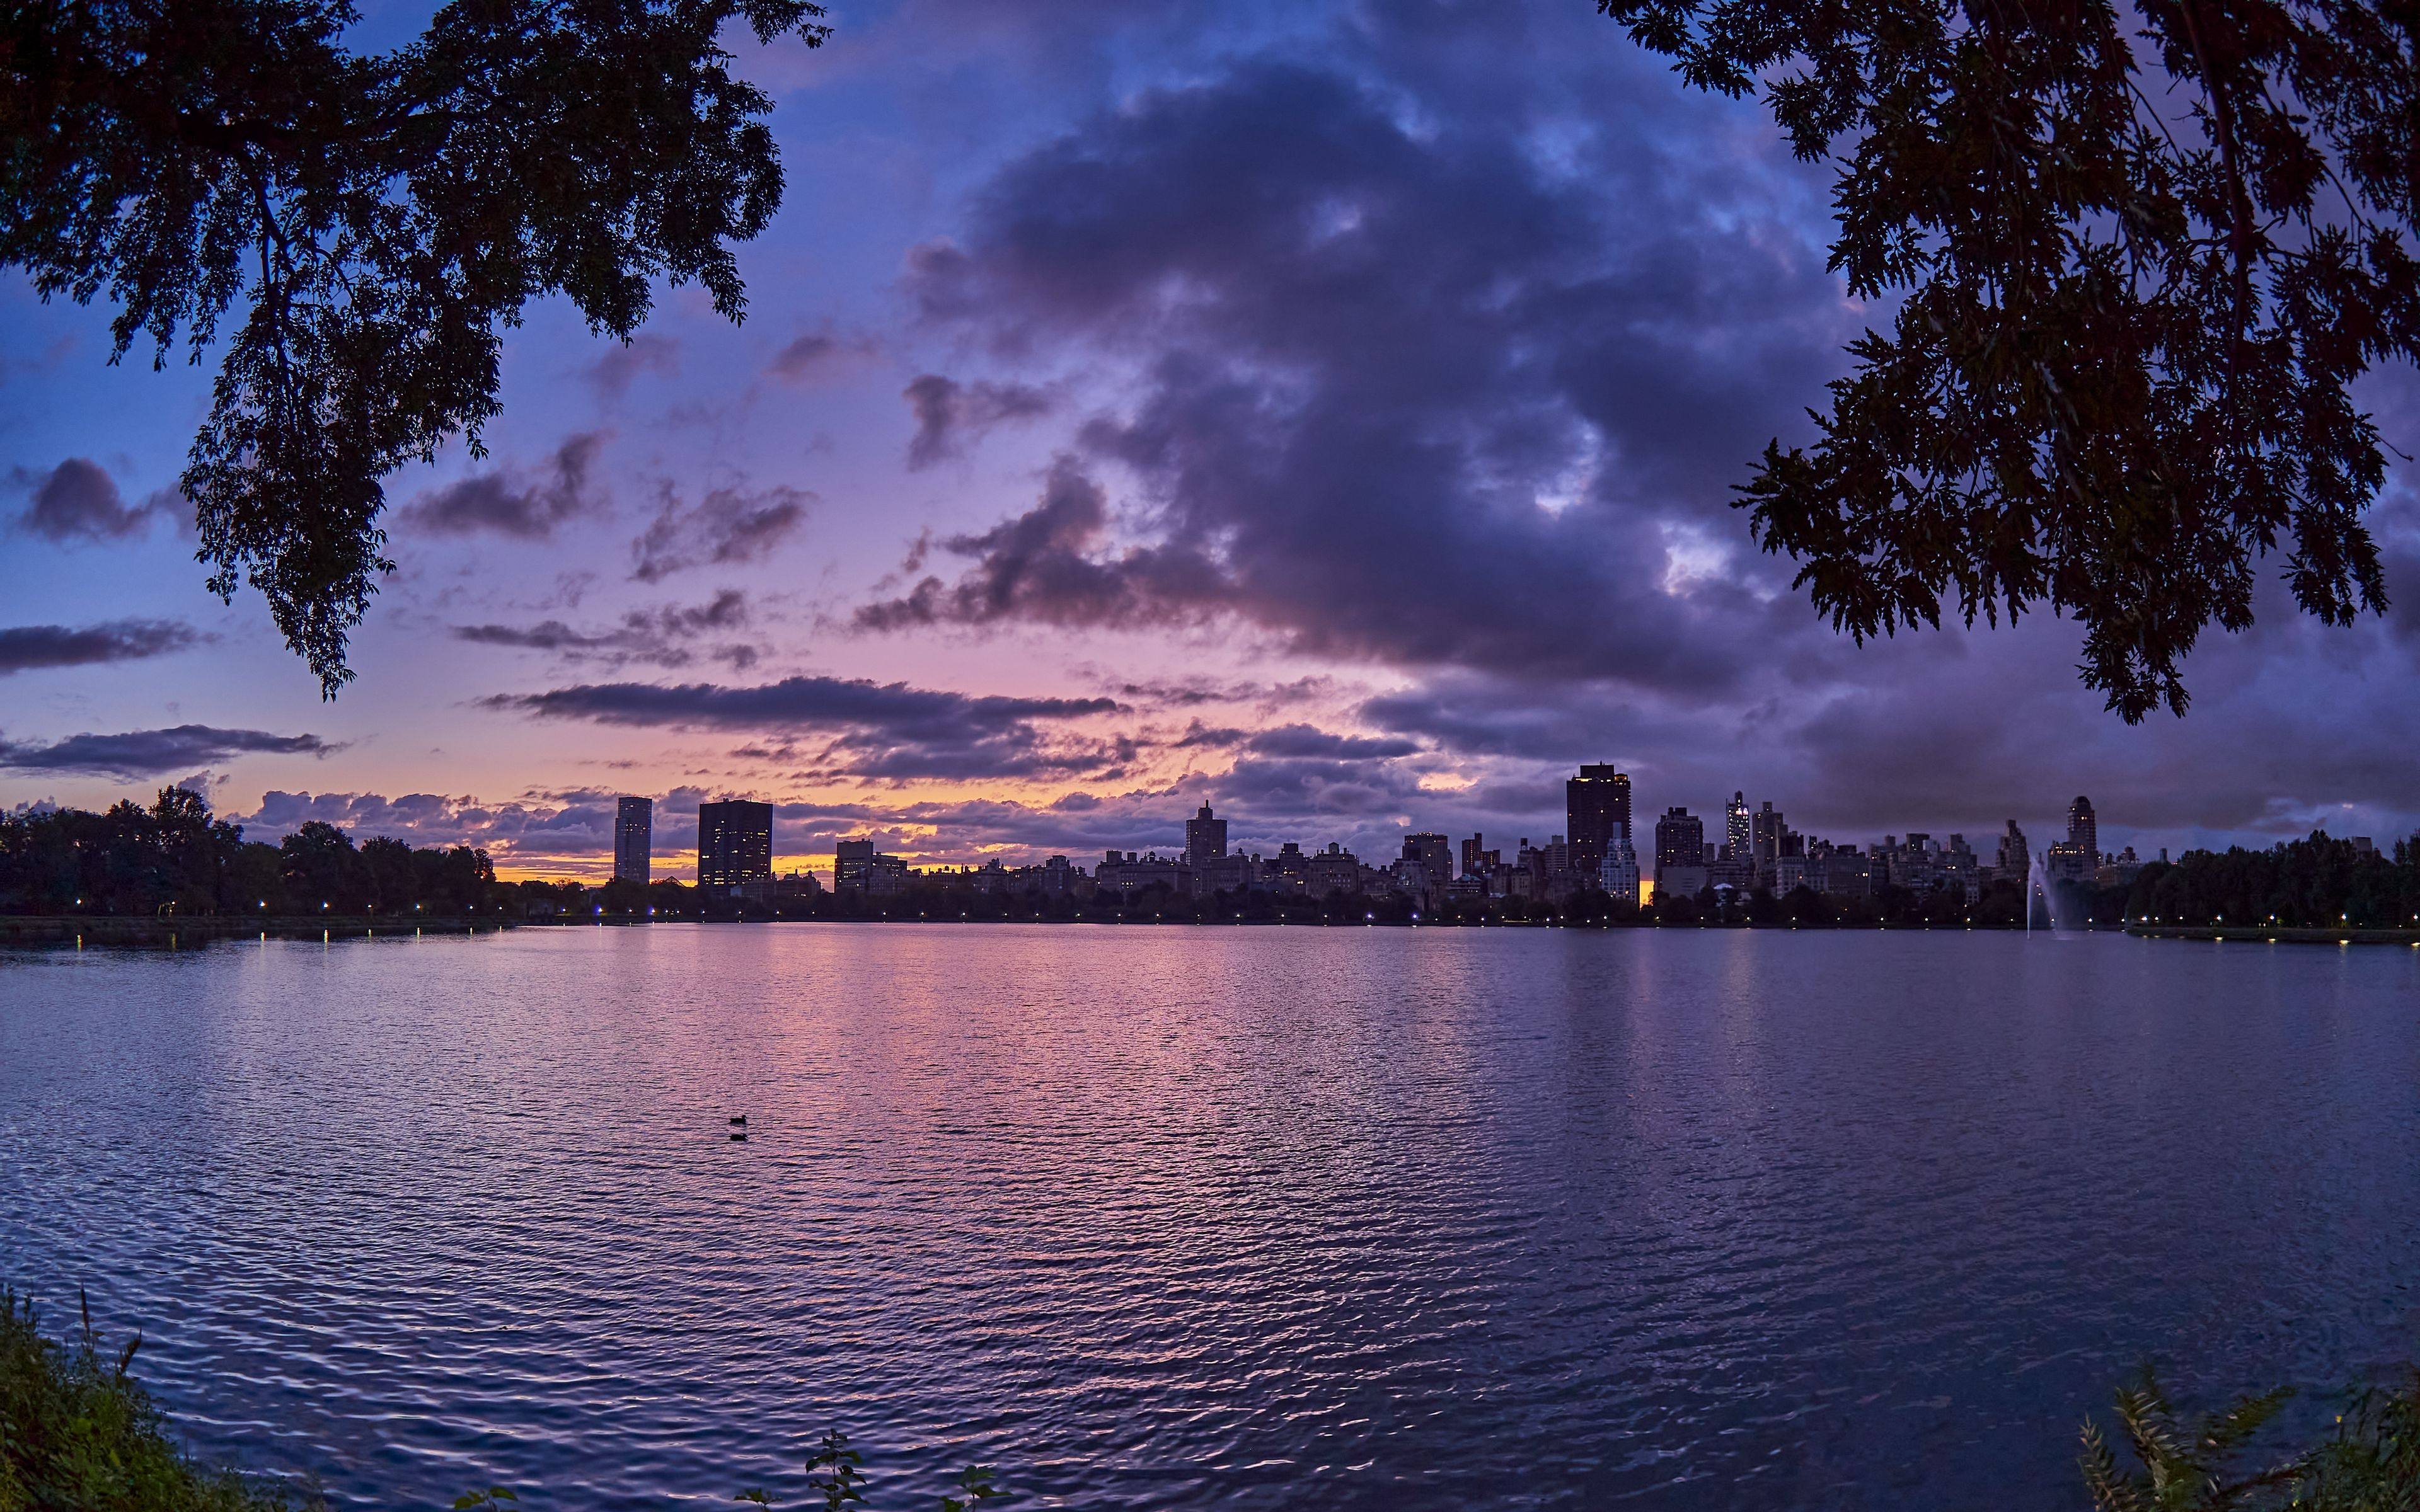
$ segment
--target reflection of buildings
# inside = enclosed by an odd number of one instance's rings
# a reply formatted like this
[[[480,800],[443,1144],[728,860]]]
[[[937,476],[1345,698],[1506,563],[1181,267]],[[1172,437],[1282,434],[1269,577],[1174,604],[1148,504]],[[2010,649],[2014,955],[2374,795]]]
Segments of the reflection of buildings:
[[[617,801],[613,872],[614,879],[647,886],[651,880],[652,800],[645,797],[623,796]]]
[[[772,882],[771,859],[772,805],[746,800],[702,803],[699,811],[699,884],[706,887],[729,888]]]

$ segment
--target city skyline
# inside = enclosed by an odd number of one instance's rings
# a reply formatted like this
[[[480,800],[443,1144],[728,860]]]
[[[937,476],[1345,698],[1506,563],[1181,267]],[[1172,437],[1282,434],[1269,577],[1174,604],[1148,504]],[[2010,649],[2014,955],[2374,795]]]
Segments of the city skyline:
[[[1064,868],[1070,875],[1124,873],[1123,889],[1162,881],[1201,893],[1256,888],[1265,875],[1295,874],[1326,856],[1354,864],[1404,890],[1419,892],[1457,880],[1535,864],[1576,887],[1597,887],[1617,896],[1695,895],[1705,889],[1786,893],[1797,887],[1864,895],[1885,879],[1904,885],[1910,866],[1920,888],[1962,878],[1971,893],[1991,877],[2025,875],[2039,864],[2049,875],[2077,881],[2121,871],[2126,881],[2150,852],[2101,850],[2097,811],[2086,795],[2070,800],[2057,839],[2033,846],[2015,817],[1976,843],[1959,830],[1941,835],[1910,827],[1861,839],[1802,834],[1770,798],[1750,806],[1743,790],[1734,790],[1717,831],[1683,804],[1652,818],[1643,845],[1634,832],[1634,784],[1611,764],[1584,764],[1566,782],[1565,829],[1489,845],[1484,830],[1463,837],[1407,829],[1400,835],[1401,852],[1365,856],[1345,841],[1287,839],[1261,848],[1228,841],[1233,819],[1206,799],[1183,824],[1181,846],[1109,844],[1090,857],[1048,845],[1024,855],[992,854],[974,863],[920,865],[885,850],[879,834],[842,838],[821,869],[813,856],[785,856],[773,841],[776,805],[740,800],[701,803],[697,821],[702,841],[694,882],[721,890],[818,874],[815,886],[895,892],[919,875],[945,876],[1002,866],[1019,873]],[[648,801],[620,798],[624,819]],[[628,875],[617,842],[614,874]]]
[[[504,343],[504,406],[481,459],[456,445],[390,479],[386,577],[355,646],[359,680],[330,704],[251,594],[211,599],[172,491],[211,370],[106,362],[108,315],[0,281],[0,538],[21,568],[0,626],[0,809],[47,800],[95,808],[193,779],[223,813],[271,838],[315,818],[427,843],[480,844],[508,875],[607,875],[620,795],[652,799],[659,864],[694,867],[700,801],[771,801],[780,852],[827,868],[837,840],[867,828],[918,865],[1181,843],[1183,816],[1212,799],[1259,845],[1314,835],[1369,852],[1404,831],[1551,834],[1580,760],[1617,764],[1653,802],[1718,817],[1732,791],[1766,794],[1814,832],[1994,834],[2011,813],[2045,827],[2078,790],[2094,794],[2139,847],[2267,842],[2319,827],[2390,835],[2419,825],[2420,513],[2400,472],[2373,512],[2395,612],[2334,630],[2283,614],[2274,559],[2262,568],[2258,628],[2207,637],[2189,663],[2193,713],[2124,727],[2075,681],[2076,627],[2055,615],[1849,644],[1748,537],[1732,492],[1769,439],[1793,441],[1867,314],[1823,267],[1832,227],[1826,174],[1796,162],[1757,105],[1696,95],[1586,8],[1500,10],[1417,36],[1352,8],[1065,9],[983,17],[909,0],[848,17],[822,50],[744,50],[738,67],[773,97],[792,202],[741,257],[751,318],[734,329],[690,289],[666,289],[632,345],[597,342],[562,303],[539,303]],[[2387,440],[2420,449],[2420,388],[2382,371],[2362,392]]]

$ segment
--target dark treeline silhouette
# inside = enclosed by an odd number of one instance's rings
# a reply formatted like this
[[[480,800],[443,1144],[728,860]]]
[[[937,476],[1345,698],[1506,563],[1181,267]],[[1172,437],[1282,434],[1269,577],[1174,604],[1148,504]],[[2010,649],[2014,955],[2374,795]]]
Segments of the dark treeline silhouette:
[[[147,809],[123,800],[103,813],[63,808],[0,817],[0,911],[15,914],[190,915],[458,914],[509,912],[509,890],[497,883],[487,854],[466,847],[418,849],[384,836],[360,842],[331,825],[311,821],[275,845],[243,840],[241,826],[213,818],[203,795],[185,787],[169,787]]]
[[[2277,924],[2283,926],[2420,927],[2420,858],[2408,841],[2397,841],[2391,855],[2317,831],[2305,839],[2257,851],[2235,847],[2223,852],[2189,851],[2175,864],[2156,863],[2144,867],[2126,900],[2127,918],[2174,924]]]

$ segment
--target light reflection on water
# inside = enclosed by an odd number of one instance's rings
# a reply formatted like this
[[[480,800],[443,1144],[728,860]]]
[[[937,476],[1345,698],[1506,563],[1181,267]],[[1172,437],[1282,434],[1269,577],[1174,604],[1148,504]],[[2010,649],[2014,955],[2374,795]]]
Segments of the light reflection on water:
[[[1439,1507],[1491,1503],[1711,1507],[2072,1506],[2074,1425],[2146,1354],[2201,1391],[2290,1380],[2316,1388],[2418,1354],[2420,953],[1967,934],[680,925],[407,940],[232,945],[177,955],[0,953],[0,1273],[61,1306],[85,1283],[105,1330],[145,1329],[144,1371],[201,1448],[319,1477],[343,1500],[436,1507],[473,1483],[543,1488],[529,1506],[628,1507],[768,1483],[795,1503],[800,1446],[836,1424],[867,1450],[878,1507],[922,1506],[958,1465],[993,1460],[1028,1505]]]

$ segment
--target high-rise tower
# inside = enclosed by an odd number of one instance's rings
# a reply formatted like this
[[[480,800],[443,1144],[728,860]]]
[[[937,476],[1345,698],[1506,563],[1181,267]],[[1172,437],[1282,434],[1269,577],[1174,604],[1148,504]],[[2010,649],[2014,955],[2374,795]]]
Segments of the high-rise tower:
[[[1576,874],[1592,879],[1597,875],[1611,836],[1631,837],[1631,779],[1612,764],[1583,764],[1575,778],[1567,780],[1567,827],[1570,869]]]
[[[633,882],[644,887],[651,880],[652,800],[646,797],[624,796],[618,799],[614,839],[613,879]]]
[[[1749,840],[1744,856],[1752,862],[1754,885],[1771,888],[1777,875],[1777,864],[1786,829],[1784,816],[1768,801],[1763,802],[1761,809],[1748,815]],[[1735,843],[1734,863],[1744,857]]]
[[[771,857],[772,806],[768,803],[739,800],[700,804],[699,816],[699,886],[726,888],[772,881]]]
[[[1198,871],[1205,862],[1225,856],[1227,853],[1227,821],[1214,817],[1211,804],[1203,802],[1197,816],[1186,823],[1186,862]]]
[[[2100,854],[2097,838],[2097,819],[2089,798],[2079,795],[2070,806],[2068,816],[2068,842],[2085,857],[2085,864],[2089,867],[2098,865]]]

